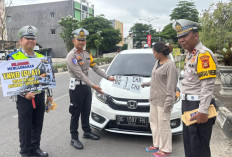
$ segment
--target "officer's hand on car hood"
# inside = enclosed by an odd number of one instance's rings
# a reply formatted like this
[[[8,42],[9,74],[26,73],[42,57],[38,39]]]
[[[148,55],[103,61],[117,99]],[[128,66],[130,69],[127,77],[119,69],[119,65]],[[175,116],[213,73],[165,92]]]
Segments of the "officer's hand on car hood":
[[[104,93],[100,87],[96,85],[93,85],[92,88],[96,90],[98,93],[103,94],[104,94]]]

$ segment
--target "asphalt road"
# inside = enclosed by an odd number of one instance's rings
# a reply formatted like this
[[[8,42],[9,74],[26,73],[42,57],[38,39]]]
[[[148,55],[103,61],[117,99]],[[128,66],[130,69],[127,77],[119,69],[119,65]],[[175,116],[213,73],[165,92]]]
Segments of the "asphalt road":
[[[58,105],[56,110],[45,114],[45,117],[43,130],[41,144],[41,149],[45,151],[49,152],[49,157],[152,157],[152,153],[145,152],[145,147],[152,145],[152,137],[127,135],[111,133],[104,131],[92,130],[102,138],[98,141],[87,140],[82,138],[83,131],[79,128],[80,137],[79,138],[84,146],[84,150],[77,150],[70,146],[70,138],[69,129],[70,115],[68,111],[69,104],[68,85],[69,74],[66,72],[56,74],[57,87],[53,91],[54,95],[53,98]],[[17,111],[14,103],[8,97],[4,98],[0,93],[0,126],[1,126],[0,133],[0,157],[19,157],[19,146],[17,121]],[[228,157],[232,155],[231,141],[226,139],[217,123],[214,127],[212,139],[211,143],[212,157]],[[173,136],[173,150],[172,157],[184,157],[183,139],[181,135]],[[100,81],[100,77],[93,75],[91,70],[91,80],[96,84]]]

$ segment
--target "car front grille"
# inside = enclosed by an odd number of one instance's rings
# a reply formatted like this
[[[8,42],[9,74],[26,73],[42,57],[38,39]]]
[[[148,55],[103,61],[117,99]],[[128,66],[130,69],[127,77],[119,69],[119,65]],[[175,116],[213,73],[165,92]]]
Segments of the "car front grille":
[[[149,100],[147,99],[125,99],[121,98],[109,97],[107,102],[108,106],[115,110],[122,111],[139,112],[149,112],[150,110]],[[129,108],[127,104],[128,102],[129,101],[135,101],[137,103],[137,107],[134,109]],[[141,103],[145,104],[146,105],[141,105]]]

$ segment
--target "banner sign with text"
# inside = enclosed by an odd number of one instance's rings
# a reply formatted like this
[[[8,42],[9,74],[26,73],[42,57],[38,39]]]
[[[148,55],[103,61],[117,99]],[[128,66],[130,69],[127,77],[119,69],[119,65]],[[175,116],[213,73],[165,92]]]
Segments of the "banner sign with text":
[[[38,91],[39,91],[45,88],[52,88],[56,87],[55,77],[53,72],[52,69],[52,62],[50,57],[47,58],[33,58],[21,60],[14,60],[4,61],[0,63],[0,65],[1,83],[4,97],[8,96],[17,95],[23,92]]]
[[[150,47],[151,45],[151,35],[147,35],[147,43]]]
[[[143,82],[143,77],[129,76],[114,76],[115,78],[115,82],[114,80],[113,86],[116,87],[127,90],[128,91],[139,94],[141,93],[141,87],[142,89],[141,85]]]

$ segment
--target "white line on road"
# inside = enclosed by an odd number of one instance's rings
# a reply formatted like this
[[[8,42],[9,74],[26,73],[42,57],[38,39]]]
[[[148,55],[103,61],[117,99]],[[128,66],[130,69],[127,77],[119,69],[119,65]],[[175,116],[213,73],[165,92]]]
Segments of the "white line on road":
[[[70,94],[68,93],[66,94],[65,94],[59,97],[54,99],[54,101],[56,101],[62,99]]]
[[[16,119],[18,118],[18,114],[16,115],[14,115],[13,118]]]
[[[68,93],[66,94],[54,99],[54,101],[57,101],[64,98],[65,97],[69,95]],[[18,114],[16,115],[14,115],[13,118],[16,119],[18,118]]]

